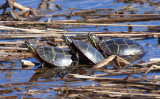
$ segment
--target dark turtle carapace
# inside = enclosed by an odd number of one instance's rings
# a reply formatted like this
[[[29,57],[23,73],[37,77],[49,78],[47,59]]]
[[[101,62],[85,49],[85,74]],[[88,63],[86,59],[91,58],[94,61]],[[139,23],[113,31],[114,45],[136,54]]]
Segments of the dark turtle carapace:
[[[92,43],[94,47],[95,47],[101,52],[105,55],[103,56],[113,55],[117,55],[127,59],[128,58],[130,58],[129,61],[132,58],[135,58],[136,60],[142,58],[143,56],[146,52],[142,46],[140,44],[133,40],[124,38],[115,38],[107,40],[102,41],[100,42],[98,38],[95,36],[89,33],[88,35],[89,37],[90,42]]]
[[[79,58],[79,60],[83,63],[87,64],[91,63],[92,64],[96,64],[102,61],[103,59],[104,61],[104,57],[103,56],[97,49],[90,45],[82,41],[78,40],[72,40],[69,38],[63,35],[62,37],[63,39],[69,47],[71,50],[72,51],[76,54],[78,54]]]
[[[36,45],[36,44],[28,42],[29,41],[25,41],[25,43],[29,50],[31,52],[35,55],[36,59],[42,63],[46,63],[53,66],[61,66],[61,67],[65,66],[69,66],[71,65],[73,61],[72,59],[72,55],[67,51],[63,49],[55,47],[39,47],[39,49]]]

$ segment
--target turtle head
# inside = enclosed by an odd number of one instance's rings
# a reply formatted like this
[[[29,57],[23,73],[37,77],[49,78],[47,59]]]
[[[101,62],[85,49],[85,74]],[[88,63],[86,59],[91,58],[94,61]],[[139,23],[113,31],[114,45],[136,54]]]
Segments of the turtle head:
[[[99,44],[99,39],[95,36],[90,33],[88,33],[88,37],[90,42],[93,46],[97,47],[98,42]]]
[[[62,34],[62,38],[67,45],[71,45],[72,41],[71,39],[63,35]]]
[[[28,42],[30,41],[25,41],[25,44],[29,51],[33,53],[35,53],[37,46],[36,44],[32,43]]]

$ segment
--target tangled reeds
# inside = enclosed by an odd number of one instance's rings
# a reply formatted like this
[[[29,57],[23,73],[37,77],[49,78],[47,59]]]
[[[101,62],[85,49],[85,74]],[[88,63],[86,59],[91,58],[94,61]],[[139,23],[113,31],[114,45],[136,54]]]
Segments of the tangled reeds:
[[[24,6],[15,0],[6,0],[6,3],[0,6],[3,11],[0,17],[0,40],[0,62],[1,64],[0,71],[25,71],[34,70],[35,74],[25,82],[14,82],[2,84],[0,86],[1,87],[0,91],[0,95],[13,93],[15,90],[19,92],[26,96],[31,96],[36,94],[47,93],[54,91],[58,92],[57,93],[57,97],[66,98],[110,98],[108,99],[117,98],[142,98],[146,99],[153,98],[160,98],[159,80],[159,74],[153,75],[155,74],[150,75],[150,72],[159,73],[160,59],[154,57],[147,62],[141,60],[142,63],[138,63],[134,64],[129,62],[118,56],[114,55],[110,56],[100,63],[95,65],[72,66],[68,68],[64,69],[56,68],[58,67],[50,68],[43,67],[41,68],[34,68],[38,63],[34,63],[29,62],[33,66],[29,67],[28,65],[27,61],[21,59],[33,58],[35,56],[31,53],[30,53],[24,44],[24,41],[27,40],[33,41],[39,46],[52,46],[62,48],[68,48],[62,39],[62,35],[69,36],[75,39],[79,39],[88,42],[87,35],[88,33],[92,33],[98,37],[102,40],[108,37],[121,37],[128,38],[136,40],[151,38],[156,38],[160,41],[159,25],[145,25],[133,24],[130,22],[151,21],[155,21],[160,19],[160,14],[134,14],[135,10],[139,9],[138,7],[134,8],[138,3],[143,4],[147,2],[153,7],[157,7],[156,3],[151,2],[151,0],[148,1],[144,0],[132,0],[132,2],[137,2],[118,11],[111,9],[106,8],[102,9],[97,9],[81,10],[74,8],[67,9],[58,14],[46,15],[46,13],[33,8]],[[93,27],[97,29],[101,27],[106,28],[106,30],[92,31],[70,31],[67,29],[79,29],[88,28]],[[117,31],[115,32],[109,31],[108,26],[117,27],[127,27],[128,31]],[[21,68],[16,68],[16,66],[10,66],[17,64],[11,60],[21,60],[20,62],[26,62],[25,64],[23,63]],[[56,12],[64,9],[58,4],[56,10],[49,10],[47,13],[52,12]],[[146,28],[146,31],[134,31],[134,27],[142,27]],[[0,98],[13,98],[17,99],[19,97],[15,95],[16,96],[0,96]],[[47,21],[36,21],[40,19],[40,18],[49,17]],[[53,20],[59,17],[63,17],[67,20]],[[126,2],[131,0],[116,0],[119,2],[121,1]],[[8,62],[12,64],[8,66],[4,62]],[[41,90],[39,87],[43,87],[47,86],[45,89]],[[25,86],[27,88],[22,90],[21,86]],[[60,80],[64,82],[63,84],[59,85]],[[75,19],[72,17],[80,17],[80,19]],[[90,83],[85,85],[86,82],[92,82]],[[126,12],[130,12],[132,14],[124,13]],[[155,47],[159,45],[158,41]],[[10,8],[10,11],[5,9]],[[36,89],[37,87],[40,89]],[[22,97],[25,99],[26,97]],[[124,23],[129,22],[131,23]]]

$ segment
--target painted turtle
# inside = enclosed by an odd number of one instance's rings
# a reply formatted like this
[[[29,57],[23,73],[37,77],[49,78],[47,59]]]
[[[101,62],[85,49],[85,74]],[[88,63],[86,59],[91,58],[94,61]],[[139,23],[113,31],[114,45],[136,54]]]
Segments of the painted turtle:
[[[144,49],[140,44],[133,40],[124,38],[115,38],[107,40],[105,40],[101,42],[99,40],[97,37],[89,33],[88,36],[90,41],[93,45],[96,48],[101,52],[103,53],[105,57],[108,55],[117,55],[122,57],[126,59],[129,58],[131,58],[127,60],[129,60],[133,58],[135,58],[135,60],[142,58],[145,53],[146,53]]]
[[[25,41],[25,45],[28,47],[29,51],[33,53],[38,61],[42,63],[48,64],[54,66],[58,66],[62,67],[65,66],[69,66],[71,65],[73,61],[72,60],[72,55],[67,51],[66,50],[55,47],[42,47],[38,48],[36,44],[31,43],[27,41]]]
[[[87,63],[96,64],[102,61],[103,59],[104,61],[104,57],[103,56],[97,49],[90,45],[82,41],[78,40],[72,40],[69,38],[63,35],[62,37],[63,39],[72,51],[76,54],[78,54],[79,58],[79,61],[82,63]]]

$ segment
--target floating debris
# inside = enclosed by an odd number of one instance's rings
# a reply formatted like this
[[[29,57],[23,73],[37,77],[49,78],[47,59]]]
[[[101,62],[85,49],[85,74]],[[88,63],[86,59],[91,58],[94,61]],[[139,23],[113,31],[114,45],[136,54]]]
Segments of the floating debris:
[[[32,7],[28,7],[24,5],[26,2],[22,2],[15,0],[6,0],[6,2],[0,6],[2,10],[0,17],[0,67],[1,75],[0,94],[1,94],[0,98],[11,98],[15,99],[22,98],[26,99],[31,98],[31,99],[50,98],[148,98],[160,98],[159,92],[160,92],[159,72],[160,60],[158,55],[152,56],[151,52],[159,49],[160,36],[158,20],[160,20],[159,8],[160,2],[152,0],[119,0],[112,2],[104,2],[105,6],[100,8],[93,6],[98,9],[93,9],[87,3],[88,8],[77,6],[75,5],[80,3],[73,4],[77,7],[72,7],[72,3],[68,8],[66,5],[62,5],[58,2],[63,2],[63,0],[55,3],[55,0],[43,0],[37,5],[37,9]],[[91,59],[97,59],[98,51],[96,52],[90,49],[88,37],[88,33],[92,34],[98,37],[99,41],[103,41],[107,38],[113,39],[114,38],[125,38],[133,40],[148,40],[151,38],[158,42],[146,42],[148,46],[144,43],[144,48],[149,49],[149,54],[147,50],[146,55],[140,60],[133,62],[128,61],[123,57],[117,55],[109,55],[100,61],[92,63],[85,57],[78,57],[77,50],[72,50],[76,45],[80,49],[79,54],[80,56],[93,51]],[[70,53],[70,58],[76,61],[71,63],[66,68],[52,67],[43,66],[41,59],[37,61],[35,55],[31,53],[25,45],[25,41],[33,41],[40,48],[42,48],[40,56],[43,61],[57,60],[56,54],[60,51]],[[63,37],[62,35],[71,37],[72,41],[77,41],[70,50],[67,44],[63,41]],[[60,55],[57,59],[66,59],[67,55]],[[117,6],[119,2],[123,2],[124,6],[122,7]],[[68,63],[64,60],[57,63],[59,64]],[[80,59],[84,64],[76,64]],[[34,1],[26,1],[31,4]],[[61,49],[56,52],[53,49]],[[80,42],[84,42],[80,47]],[[125,43],[124,45],[129,45],[131,44]],[[142,11],[143,8],[147,9]],[[49,51],[52,47],[52,51]],[[84,54],[80,52],[84,51]],[[40,63],[42,63],[42,68],[40,64]],[[42,49],[47,48],[49,49]]]

